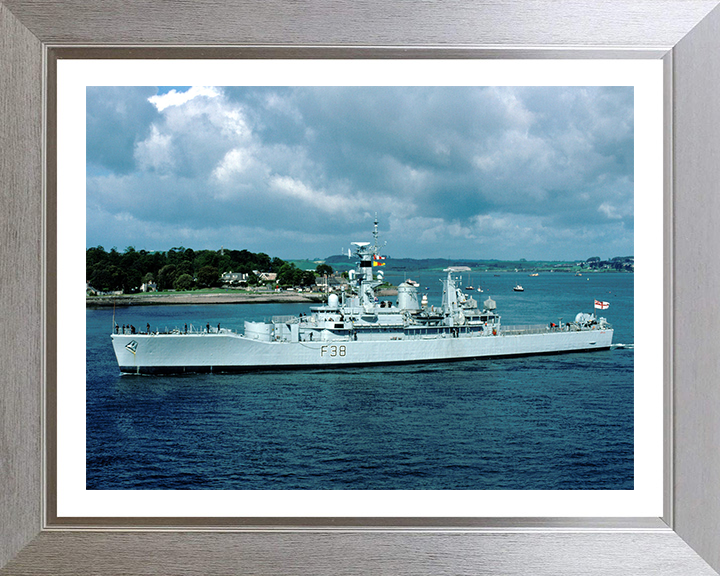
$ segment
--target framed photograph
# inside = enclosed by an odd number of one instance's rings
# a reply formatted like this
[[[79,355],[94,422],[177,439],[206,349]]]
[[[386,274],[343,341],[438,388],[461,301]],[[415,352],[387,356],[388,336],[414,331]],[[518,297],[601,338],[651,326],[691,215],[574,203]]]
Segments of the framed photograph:
[[[504,24],[444,29],[432,10],[423,12],[437,41],[453,48],[422,48],[410,28],[394,31],[393,49],[381,45],[387,31],[375,18],[362,38],[344,25],[319,46],[323,33],[304,30],[290,45],[267,24],[241,46],[229,46],[222,13],[197,7],[210,47],[181,47],[170,32],[140,50],[152,25],[127,34],[108,22],[93,48],[79,46],[74,16],[99,17],[88,4],[58,11],[57,28],[21,1],[0,6],[0,24],[10,50],[3,142],[12,143],[2,178],[11,185],[3,213],[5,319],[8,386],[3,391],[7,465],[2,472],[6,492],[0,561],[9,572],[83,571],[83,556],[112,571],[269,573],[295,566],[298,573],[472,571],[521,574],[531,561],[539,573],[621,573],[630,564],[636,574],[713,573],[719,566],[713,474],[720,466],[711,443],[719,425],[714,407],[710,298],[716,279],[711,259],[712,205],[714,122],[720,120],[712,95],[714,59],[708,53],[720,21],[714,2],[668,4],[664,13],[627,7],[615,15],[613,34],[594,32],[582,41],[575,23],[560,31],[563,48],[530,27],[519,26],[515,43],[504,42]],[[184,455],[142,453],[156,444],[139,441],[167,427],[168,412],[181,411],[171,398],[184,387],[149,387],[142,375],[114,379],[103,398],[93,373],[109,370],[94,348],[111,309],[87,311],[80,281],[87,248],[104,243],[128,251],[184,253],[163,233],[184,223],[188,247],[201,251],[220,242],[219,257],[243,247],[230,245],[240,229],[254,252],[323,264],[328,242],[339,243],[339,231],[355,234],[344,242],[378,268],[398,256],[437,257],[482,240],[517,267],[496,277],[512,280],[509,296],[546,274],[604,286],[590,305],[603,310],[627,300],[633,329],[607,346],[630,361],[625,368],[596,362],[593,381],[612,384],[616,421],[632,419],[603,444],[597,432],[573,447],[574,465],[519,466],[520,456],[505,456],[515,464],[481,474],[468,447],[456,461],[441,445],[468,442],[468,408],[432,389],[434,408],[408,420],[440,418],[413,454],[405,440],[414,433],[400,421],[401,399],[386,410],[348,410],[376,440],[392,419],[401,456],[392,472],[373,473],[372,461],[392,459],[393,446],[363,451],[370,438],[330,434],[355,449],[335,450],[308,421],[308,434],[331,451],[312,459],[320,468],[308,475],[307,463],[280,466],[248,456],[224,477],[215,458],[193,467]],[[464,271],[450,254],[440,320],[419,340],[472,338],[475,283],[501,292],[492,268]],[[245,338],[269,325],[275,338],[330,352],[346,318],[334,319],[333,330],[315,330],[321,314],[351,315],[353,294],[331,295],[327,282],[323,305],[309,317],[284,306],[269,324],[245,316]],[[233,327],[198,317],[167,329],[150,308],[122,320],[115,309],[108,331],[136,361],[145,339],[234,339]],[[613,244],[606,262],[589,254],[540,258],[575,230],[559,214],[588,219],[583,203],[594,194],[592,239],[583,250]],[[292,434],[258,433],[261,444],[275,434],[274,463],[304,454],[298,421],[339,408],[332,401],[283,424]],[[530,318],[551,338],[611,332],[604,318],[590,314],[569,322]],[[349,285],[387,318],[411,306],[416,289],[386,268],[399,292],[386,302],[374,302],[348,270]],[[461,193],[480,172],[504,186],[505,207],[491,202],[501,188],[482,189],[484,213]],[[401,198],[366,180],[379,159],[384,167],[373,176],[401,184],[422,177],[440,184],[407,186]],[[639,263],[627,287],[603,284],[598,268],[633,264]],[[384,392],[370,381],[408,377],[403,369],[353,372],[370,394]],[[534,147],[536,153],[514,154],[514,162],[545,159],[546,167],[526,166],[526,180],[508,172],[503,154]],[[398,162],[413,140],[435,145],[432,162]],[[525,424],[550,425],[527,411],[498,436],[518,442]],[[501,231],[502,209],[524,218],[524,241]],[[227,407],[272,401],[259,395],[219,399],[211,376],[206,391]],[[306,406],[311,398],[296,398],[298,383],[287,381],[275,401]],[[249,420],[240,436],[227,429],[211,443],[239,445],[253,435]],[[198,164],[214,202],[198,201],[191,173]],[[639,12],[658,24],[627,45]],[[514,302],[503,294],[516,335],[539,331],[514,319]],[[469,6],[474,19],[500,16],[497,6]],[[465,173],[438,160],[450,154],[470,159]],[[220,418],[261,420],[267,406],[250,415],[216,411]],[[333,212],[343,214],[337,231],[316,232]],[[528,401],[549,418],[547,390]],[[345,333],[336,354],[338,362],[357,340]],[[303,239],[314,252],[277,252]],[[373,244],[359,242],[363,217],[376,218],[365,227]],[[201,449],[204,422],[186,440]],[[580,168],[563,176],[558,154]],[[595,396],[579,400],[576,410],[597,408]],[[277,241],[278,222],[298,221]],[[201,130],[189,125],[194,114],[211,122]],[[441,369],[425,378],[430,383],[450,378]],[[515,239],[527,252],[501,252]],[[130,371],[116,350],[114,371]],[[497,230],[496,242],[480,233],[482,225]],[[455,381],[483,378],[459,369]],[[482,122],[487,140],[466,128]],[[554,291],[592,293],[567,284]],[[571,8],[547,5],[556,18]],[[208,269],[185,276],[199,284]],[[123,445],[114,460],[107,451],[114,443]],[[139,363],[136,371],[154,371],[153,363]],[[547,472],[573,469],[562,480]],[[134,132],[117,119],[144,125]],[[268,8],[247,13],[254,23]],[[482,308],[485,324],[496,306]],[[143,396],[144,410],[128,400]],[[610,464],[600,471],[597,452]],[[544,119],[543,131],[527,117]],[[376,142],[390,135],[380,154]],[[127,20],[142,21],[139,8]],[[98,266],[95,283],[106,283]],[[150,22],[162,21],[162,7]]]
[[[646,309],[662,310],[662,233],[662,61],[496,60],[299,60],[269,60],[57,61],[58,320],[57,381],[57,521],[88,524],[92,517],[155,517],[218,516],[248,522],[261,517],[504,517],[508,516],[659,517],[662,513],[662,339],[659,333],[633,321],[635,292],[643,294]],[[244,287],[216,286],[239,271],[259,277]],[[317,294],[317,268],[324,265],[333,283]],[[190,272],[196,287],[179,285],[180,270]],[[86,338],[86,354],[75,354],[72,343]],[[245,86],[221,86],[219,81],[239,78]],[[142,293],[142,278],[158,285]],[[83,301],[82,278],[92,296]],[[177,264],[158,261],[183,255]],[[86,138],[74,128],[86,123]]]

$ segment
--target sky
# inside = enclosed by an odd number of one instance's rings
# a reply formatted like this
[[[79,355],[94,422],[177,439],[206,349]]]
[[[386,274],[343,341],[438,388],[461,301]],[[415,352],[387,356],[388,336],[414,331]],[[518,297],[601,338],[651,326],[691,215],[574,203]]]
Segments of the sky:
[[[370,241],[376,214],[384,254],[393,257],[425,258],[579,260],[633,255],[634,97],[631,87],[88,87],[86,105],[86,246],[164,250],[180,246],[196,249],[246,249],[286,259],[319,259],[348,250],[352,241]]]

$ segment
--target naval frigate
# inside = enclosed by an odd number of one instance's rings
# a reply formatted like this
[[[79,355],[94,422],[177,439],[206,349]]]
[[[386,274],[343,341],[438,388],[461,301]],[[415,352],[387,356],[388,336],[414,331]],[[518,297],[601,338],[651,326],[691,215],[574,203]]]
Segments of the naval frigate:
[[[225,328],[207,326],[205,330],[174,329],[168,332],[120,333],[117,327],[111,337],[120,372],[141,374],[199,372],[230,372],[267,369],[296,369],[467,360],[610,349],[614,330],[605,318],[582,312],[577,314],[574,320],[563,325],[503,326],[494,300],[487,298],[481,305],[461,288],[457,276],[459,269],[450,267],[444,270],[442,303],[438,306],[428,304],[426,296],[419,298],[417,283],[408,280],[398,285],[396,302],[378,300],[375,292],[382,283],[382,272],[374,271],[385,263],[378,242],[378,223],[376,218],[372,242],[354,242],[357,267],[349,272],[349,293],[329,294],[324,304],[310,308],[310,313],[297,316],[276,316],[267,322],[245,321],[243,333]]]

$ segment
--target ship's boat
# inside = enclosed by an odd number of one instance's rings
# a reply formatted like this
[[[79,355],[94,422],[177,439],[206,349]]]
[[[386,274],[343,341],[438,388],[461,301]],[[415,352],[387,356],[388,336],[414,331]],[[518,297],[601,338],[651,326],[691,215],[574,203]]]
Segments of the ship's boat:
[[[481,304],[460,288],[456,268],[447,268],[442,283],[443,289],[442,302],[437,306],[429,303],[426,293],[419,297],[417,282],[407,281],[398,285],[396,300],[380,300],[374,291],[383,283],[373,271],[381,260],[376,219],[372,242],[354,242],[357,268],[349,274],[349,286],[339,294],[331,293],[324,304],[310,308],[310,313],[297,316],[277,316],[266,322],[245,321],[243,334],[226,328],[207,326],[201,330],[179,328],[166,333],[152,332],[125,334],[116,327],[111,339],[121,373],[228,372],[267,369],[295,369],[447,361],[608,349],[612,345],[613,329],[604,318],[596,318],[594,314],[578,314],[574,321],[561,326],[552,324],[503,327],[494,299],[488,298]]]

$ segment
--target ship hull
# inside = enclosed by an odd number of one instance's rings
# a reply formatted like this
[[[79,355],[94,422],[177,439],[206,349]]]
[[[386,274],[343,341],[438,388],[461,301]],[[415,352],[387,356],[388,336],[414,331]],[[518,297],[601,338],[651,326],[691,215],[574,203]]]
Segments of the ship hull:
[[[197,372],[234,372],[275,369],[301,369],[437,362],[589,351],[608,349],[612,345],[613,329],[562,331],[541,333],[488,336],[456,337],[451,336],[425,339],[370,341],[339,340],[324,342],[269,342],[251,339],[234,333],[175,334],[112,334],[113,347],[122,373],[148,374]]]

